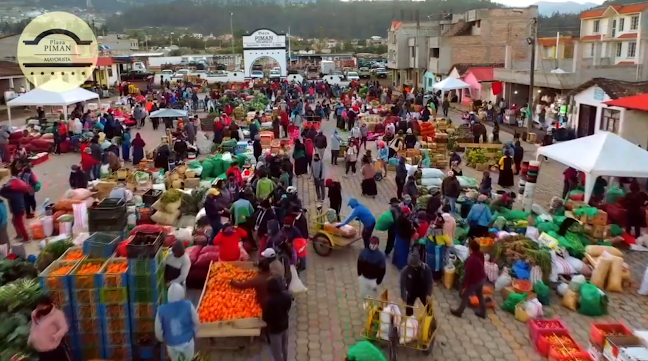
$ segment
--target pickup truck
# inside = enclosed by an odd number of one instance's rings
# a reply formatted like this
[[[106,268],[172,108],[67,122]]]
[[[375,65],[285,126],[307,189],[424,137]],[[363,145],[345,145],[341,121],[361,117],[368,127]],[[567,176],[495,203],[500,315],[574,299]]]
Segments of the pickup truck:
[[[360,80],[360,77],[358,73],[354,71],[350,71],[346,73],[346,79],[347,81]]]
[[[371,77],[371,73],[370,69],[366,67],[363,67],[358,69],[358,74],[361,79],[370,79]]]
[[[139,81],[146,80],[150,77],[154,77],[154,73],[145,72],[141,71],[129,71],[129,72],[121,74],[121,77],[120,77],[122,81]]]
[[[268,78],[272,80],[277,80],[281,78],[281,74],[280,70],[274,70],[270,71]]]
[[[387,78],[388,73],[386,69],[384,68],[378,68],[375,70],[375,74],[377,78]]]

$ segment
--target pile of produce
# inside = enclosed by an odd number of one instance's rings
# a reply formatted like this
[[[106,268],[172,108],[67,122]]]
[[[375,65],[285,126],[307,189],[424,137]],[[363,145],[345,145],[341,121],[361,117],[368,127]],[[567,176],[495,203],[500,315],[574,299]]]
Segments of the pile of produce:
[[[542,271],[544,278],[548,278],[551,273],[552,265],[551,255],[549,249],[541,248],[539,244],[526,237],[517,235],[504,237],[494,245],[494,258],[500,261],[500,269],[505,266],[510,268],[516,261],[521,260],[531,264],[538,265]]]
[[[483,149],[475,148],[473,149],[469,149],[466,153],[466,155],[467,163],[471,165],[488,163],[489,162],[489,158],[485,153]]]
[[[40,271],[45,270],[52,262],[56,260],[64,254],[69,248],[73,246],[73,242],[68,240],[65,241],[51,242],[47,244],[47,245],[39,255],[36,262],[36,268]]]
[[[240,290],[232,287],[230,283],[232,281],[244,282],[253,278],[258,274],[255,270],[245,270],[231,264],[225,263],[212,263],[207,281],[205,287],[205,291],[199,306],[198,311],[199,316],[202,323],[251,318],[257,318],[261,316],[261,311],[260,307],[256,301],[256,292],[252,289]]]
[[[247,109],[251,111],[253,110],[256,111],[261,111],[265,110],[269,102],[269,99],[263,94],[259,92],[254,95],[254,99],[252,101],[248,102],[245,103]]]

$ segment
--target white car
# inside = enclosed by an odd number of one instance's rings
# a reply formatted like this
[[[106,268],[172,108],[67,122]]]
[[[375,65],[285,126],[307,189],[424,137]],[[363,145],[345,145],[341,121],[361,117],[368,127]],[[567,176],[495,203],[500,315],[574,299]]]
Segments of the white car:
[[[280,73],[281,72],[281,68],[279,67],[275,67],[272,69],[272,71],[276,71]]]
[[[168,69],[164,70],[163,70],[158,74],[156,75],[155,79],[156,83],[168,81],[171,81],[174,75],[173,71]]]
[[[251,78],[254,79],[260,79],[264,78],[264,74],[263,71],[259,70],[253,70],[251,73]]]
[[[281,78],[281,74],[280,70],[272,70],[271,72],[270,70],[269,77],[267,78],[272,79],[279,79]]]
[[[176,72],[173,76],[174,79],[180,79],[184,78],[185,75],[189,75],[190,74],[190,70],[188,69],[181,69],[177,71]]]
[[[346,80],[351,81],[356,80],[360,80],[360,76],[359,75],[357,72],[347,72],[346,76]]]

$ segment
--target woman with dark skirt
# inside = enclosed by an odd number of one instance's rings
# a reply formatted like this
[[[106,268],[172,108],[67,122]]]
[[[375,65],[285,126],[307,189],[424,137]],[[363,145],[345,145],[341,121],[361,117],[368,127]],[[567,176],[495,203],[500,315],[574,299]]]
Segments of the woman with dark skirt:
[[[72,360],[65,344],[65,337],[68,333],[69,327],[63,312],[55,307],[49,296],[41,296],[37,302],[36,308],[31,315],[31,327],[28,340],[29,344],[37,351],[40,361],[69,361]]]
[[[299,139],[296,139],[295,142],[293,154],[294,164],[294,171],[296,176],[299,177],[300,175],[307,174],[308,170],[308,163],[306,155],[306,150],[304,146]]]
[[[366,196],[375,197],[377,194],[377,187],[375,179],[376,171],[374,166],[371,162],[371,158],[367,156],[362,158],[362,166],[361,171],[363,178],[361,185],[362,194]]]
[[[499,176],[498,183],[502,188],[506,188],[510,187],[514,185],[514,181],[513,166],[514,162],[512,157],[507,152],[499,161]]]

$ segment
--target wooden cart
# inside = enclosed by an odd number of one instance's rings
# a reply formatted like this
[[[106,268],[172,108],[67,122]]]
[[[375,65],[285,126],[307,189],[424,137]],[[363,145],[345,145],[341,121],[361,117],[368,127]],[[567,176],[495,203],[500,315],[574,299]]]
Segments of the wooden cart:
[[[200,324],[196,337],[201,338],[245,337],[254,338],[252,337],[260,336],[262,327],[265,327],[265,322],[258,318],[250,318],[246,319],[241,319],[215,322],[203,323]],[[252,262],[229,262],[229,263],[246,270],[257,269]],[[206,281],[201,294],[197,309],[198,307],[199,309],[209,283]],[[207,279],[208,281],[210,275],[208,273]],[[210,273],[212,268],[210,263]]]

